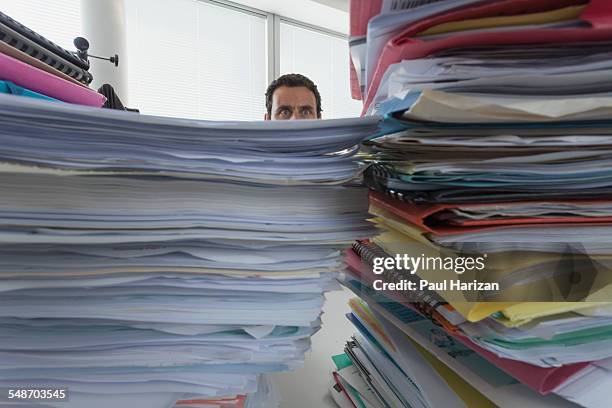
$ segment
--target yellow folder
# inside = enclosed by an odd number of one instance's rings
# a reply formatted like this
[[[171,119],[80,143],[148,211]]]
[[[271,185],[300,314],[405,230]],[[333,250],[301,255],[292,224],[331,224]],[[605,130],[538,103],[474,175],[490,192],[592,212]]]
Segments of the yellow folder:
[[[439,24],[431,27],[417,34],[416,37],[434,35],[472,30],[501,27],[506,27],[527,25],[550,24],[558,22],[568,21],[579,17],[586,6],[581,5],[567,7],[545,12],[534,13],[508,16],[499,16],[448,22]]]

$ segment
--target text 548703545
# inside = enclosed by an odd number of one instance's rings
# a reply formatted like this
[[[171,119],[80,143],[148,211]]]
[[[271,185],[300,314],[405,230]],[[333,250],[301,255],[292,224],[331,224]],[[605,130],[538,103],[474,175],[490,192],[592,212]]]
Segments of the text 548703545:
[[[59,401],[68,399],[68,389],[46,388],[21,388],[19,389],[9,389],[5,391],[3,398],[0,398],[0,401],[4,400],[13,401],[51,401],[49,400]]]

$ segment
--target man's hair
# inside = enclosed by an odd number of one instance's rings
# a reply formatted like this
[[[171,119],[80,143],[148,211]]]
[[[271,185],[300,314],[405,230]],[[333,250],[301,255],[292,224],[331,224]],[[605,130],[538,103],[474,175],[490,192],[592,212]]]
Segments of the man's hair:
[[[316,102],[316,106],[317,118],[320,118],[322,110],[321,103],[321,96],[314,82],[305,76],[300,74],[290,73],[292,74],[286,74],[281,76],[272,82],[268,87],[265,95],[266,99],[266,107],[268,115],[272,116],[272,100],[274,92],[280,87],[284,86],[289,87],[304,87],[310,90],[314,94]]]

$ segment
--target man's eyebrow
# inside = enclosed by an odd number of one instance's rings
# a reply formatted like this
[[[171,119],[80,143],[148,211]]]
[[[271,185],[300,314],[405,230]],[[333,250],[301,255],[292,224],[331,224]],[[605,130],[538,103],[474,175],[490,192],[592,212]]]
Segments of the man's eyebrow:
[[[276,110],[277,112],[284,109],[293,110],[293,107],[289,105],[280,105],[282,106],[278,106]]]
[[[309,104],[305,105],[302,105],[298,108],[302,109],[307,108],[313,110],[314,110],[314,106]]]

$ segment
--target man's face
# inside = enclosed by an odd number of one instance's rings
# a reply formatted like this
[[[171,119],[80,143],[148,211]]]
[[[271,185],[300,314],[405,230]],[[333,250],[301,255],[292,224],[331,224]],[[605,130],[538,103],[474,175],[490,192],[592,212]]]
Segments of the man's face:
[[[275,90],[272,96],[272,106],[271,115],[266,114],[265,120],[290,120],[313,119],[317,119],[316,102],[315,94],[307,88],[299,86],[293,87],[281,86]]]

